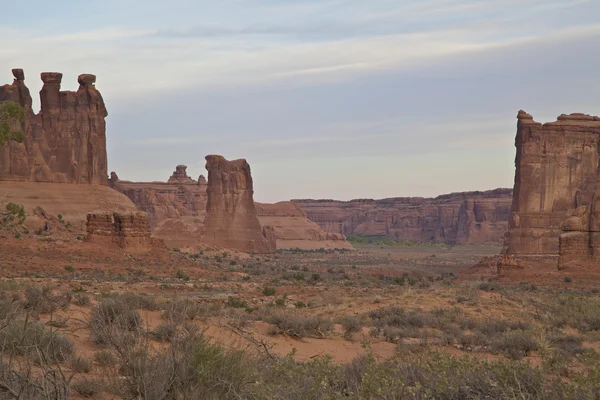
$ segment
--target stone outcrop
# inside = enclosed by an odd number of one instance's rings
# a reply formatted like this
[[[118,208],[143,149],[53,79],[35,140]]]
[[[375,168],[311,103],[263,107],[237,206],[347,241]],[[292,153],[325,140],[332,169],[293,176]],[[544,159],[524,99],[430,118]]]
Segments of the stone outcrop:
[[[41,110],[37,115],[32,111],[32,97],[24,82],[24,72],[20,69],[13,69],[14,81],[11,85],[0,86],[0,101],[15,101],[25,108],[25,118],[21,128],[26,137],[23,143],[8,143],[0,148],[0,180],[63,183],[94,184],[107,185],[107,160],[105,130],[105,119],[107,112],[101,94],[95,87],[96,76],[89,74],[83,74],[78,77],[79,87],[77,91],[61,91],[62,74],[55,72],[42,72],[41,77],[44,84],[40,92]]]
[[[205,179],[196,181],[186,175],[186,166],[178,166],[168,182],[133,182],[120,180],[115,172],[111,172],[110,186],[130,198],[139,209],[148,213],[150,226],[153,231],[164,219],[182,220],[188,225],[187,229],[196,233],[202,226],[206,212],[207,196],[206,192],[207,184]]]
[[[599,160],[600,138],[600,118],[583,114],[560,115],[555,122],[542,124],[537,122],[527,112],[519,111],[516,140],[516,167],[514,193],[505,252],[520,257],[560,257],[559,264],[564,265],[576,259],[599,260],[600,235],[600,164]]]
[[[124,249],[140,251],[149,251],[157,247],[162,247],[161,241],[150,237],[151,235],[148,223],[148,215],[144,212],[138,211],[126,213],[99,211],[88,213],[86,225],[87,231],[87,241],[117,246]]]
[[[243,159],[229,161],[218,155],[207,155],[206,160],[206,168],[208,172],[208,184],[207,191],[208,199],[204,224],[204,231],[203,242],[210,244],[252,253],[269,253],[275,250],[263,234],[262,228],[258,219],[253,199],[253,183],[249,164]]]
[[[325,248],[352,249],[351,244],[347,242],[344,234],[327,232],[314,222],[309,220],[305,212],[295,203],[288,201],[273,204],[255,203],[258,219],[263,227],[269,227],[270,231],[264,233],[265,236],[275,241],[277,249],[292,249],[299,248],[304,250]]]
[[[187,175],[187,166],[185,165],[178,165],[172,175],[169,179],[167,183],[181,183],[192,184],[197,183],[197,182]]]
[[[307,215],[309,219],[315,222],[328,232],[346,235],[356,235],[388,237],[398,240],[408,240],[420,243],[492,244],[501,244],[508,225],[512,197],[510,189],[497,189],[492,191],[456,193],[430,198],[413,197],[407,198],[392,198],[379,200],[363,199],[348,201],[322,200],[294,200]]]

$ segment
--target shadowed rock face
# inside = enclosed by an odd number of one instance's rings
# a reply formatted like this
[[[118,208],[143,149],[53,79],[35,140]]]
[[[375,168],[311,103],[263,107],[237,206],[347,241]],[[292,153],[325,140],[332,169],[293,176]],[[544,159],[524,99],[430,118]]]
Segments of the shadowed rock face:
[[[268,242],[263,233],[261,225],[258,219],[253,199],[253,183],[249,164],[243,159],[229,161],[218,155],[207,155],[206,160],[206,168],[208,172],[208,183],[207,192],[208,200],[206,210],[207,214],[204,223],[205,230],[203,240],[206,243],[253,253],[268,253],[275,250],[272,243]]]
[[[583,114],[560,115],[556,122],[542,124],[534,121],[532,116],[521,110],[518,115],[515,164],[516,168],[512,213],[506,243],[506,253],[521,256],[532,256],[555,257],[559,255],[559,238],[563,230],[568,231],[560,241],[560,250],[562,262],[572,261],[574,257],[600,259],[600,254],[594,256],[600,248],[600,237],[595,237],[600,231],[600,174],[599,170],[600,118]]]
[[[510,189],[497,189],[492,191],[455,193],[439,196],[435,198],[392,198],[379,200],[363,199],[348,201],[322,200],[294,200],[306,213],[310,219],[320,225],[325,231],[347,235],[354,234],[368,236],[379,236],[422,243],[494,244],[501,244],[507,229],[512,196]]]
[[[45,72],[40,75],[44,84],[40,92],[41,110],[38,115],[33,112],[31,95],[24,82],[25,77],[22,69],[13,69],[15,80],[11,85],[0,86],[0,102],[9,100],[21,104],[25,110],[25,119],[21,128],[25,135],[24,143],[8,143],[0,148],[0,180],[67,183],[107,184],[107,162],[105,128],[105,119],[107,113],[102,97],[94,85],[96,77],[90,74],[83,74],[78,77],[79,87],[77,91],[60,91],[62,74],[55,72]]]

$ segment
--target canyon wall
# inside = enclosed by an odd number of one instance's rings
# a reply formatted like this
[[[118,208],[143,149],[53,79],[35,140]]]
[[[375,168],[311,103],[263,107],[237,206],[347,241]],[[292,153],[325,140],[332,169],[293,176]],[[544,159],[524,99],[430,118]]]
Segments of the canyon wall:
[[[516,169],[513,201],[505,252],[520,257],[560,257],[559,264],[564,265],[577,259],[600,261],[600,161],[600,118],[583,114],[560,115],[555,122],[542,124],[535,121],[532,116],[521,110],[518,114],[515,163]]]
[[[107,160],[105,130],[105,119],[107,112],[101,95],[94,85],[96,77],[90,74],[83,74],[78,77],[79,87],[77,91],[60,91],[62,74],[55,72],[42,72],[41,77],[44,84],[40,92],[41,110],[37,115],[32,111],[32,98],[28,89],[24,82],[24,72],[20,69],[13,69],[14,81],[11,85],[0,86],[0,102],[11,101],[19,103],[25,109],[25,117],[21,127],[25,137],[24,143],[8,143],[0,147],[0,181],[18,181],[91,184],[107,185]]]
[[[492,191],[478,192],[454,193],[431,198],[412,197],[381,199],[383,200],[361,199],[349,201],[321,200],[291,200],[301,207],[311,221],[315,222],[328,232],[348,235],[352,234],[370,236],[388,237],[397,240],[408,240],[420,243],[492,244],[501,244],[508,225],[512,198],[510,189],[497,189]]]

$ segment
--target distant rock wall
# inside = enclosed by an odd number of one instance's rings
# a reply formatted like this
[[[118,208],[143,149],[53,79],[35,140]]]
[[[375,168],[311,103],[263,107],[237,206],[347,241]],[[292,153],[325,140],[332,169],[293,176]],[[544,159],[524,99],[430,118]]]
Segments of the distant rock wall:
[[[560,266],[577,259],[600,260],[600,244],[597,238],[600,228],[600,118],[582,114],[560,115],[556,121],[544,124],[538,123],[527,112],[519,111],[516,140],[515,181],[512,211],[506,243],[506,253],[524,257],[558,257]]]
[[[105,126],[106,109],[101,95],[94,85],[96,77],[90,74],[83,74],[78,77],[79,87],[78,91],[60,91],[62,74],[55,72],[42,72],[41,77],[44,84],[40,92],[41,110],[39,114],[35,114],[32,109],[32,97],[24,82],[24,72],[20,69],[14,69],[13,74],[15,78],[13,84],[0,86],[0,102],[13,100],[25,108],[25,119],[21,128],[25,135],[25,141],[21,143],[8,143],[0,147],[0,180],[63,183],[94,184],[108,184]]]
[[[188,176],[186,165],[179,165],[167,182],[133,182],[120,180],[115,172],[111,172],[110,186],[130,198],[139,209],[148,213],[150,226],[153,231],[163,220],[168,219],[184,220],[189,226],[190,231],[195,232],[202,226],[206,214],[207,196],[206,192],[207,186],[206,179],[201,175],[197,181]]]
[[[347,241],[344,235],[337,233],[325,232],[319,225],[314,222],[309,220],[305,212],[295,203],[288,201],[273,204],[255,203],[258,218],[263,228],[270,228],[270,231],[263,231],[265,235],[275,241],[277,249],[292,249],[299,248],[304,250],[325,248],[348,249],[352,249],[352,245]]]
[[[243,159],[229,161],[219,155],[207,155],[206,160],[206,168],[208,172],[208,184],[207,191],[208,199],[204,224],[204,234],[202,241],[209,244],[254,253],[269,253],[276,250],[265,237],[260,223],[257,216],[253,198],[253,183],[249,164]]]
[[[430,198],[413,197],[405,198],[392,198],[379,200],[363,199],[348,201],[322,200],[294,200],[307,215],[309,219],[321,226],[325,231],[347,235],[354,234],[368,236],[389,237],[398,240],[408,240],[420,243],[494,244],[501,244],[508,227],[512,198],[510,189],[497,189],[492,191],[456,193]]]

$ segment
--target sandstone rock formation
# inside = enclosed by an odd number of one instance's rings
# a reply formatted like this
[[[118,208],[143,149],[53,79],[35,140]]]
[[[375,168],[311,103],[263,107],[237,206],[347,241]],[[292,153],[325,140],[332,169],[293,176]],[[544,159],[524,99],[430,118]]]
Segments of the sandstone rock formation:
[[[600,260],[598,253],[600,228],[600,161],[600,118],[582,114],[560,115],[556,122],[542,124],[534,121],[532,116],[521,110],[518,114],[515,163],[516,167],[514,193],[508,234],[506,238],[506,253],[520,257],[556,257],[560,254],[560,265],[565,264],[577,258],[583,259]],[[568,232],[561,235],[564,230]]]
[[[498,189],[490,191],[478,192],[454,193],[433,198],[392,198],[380,200],[363,199],[350,201],[320,200],[294,200],[307,214],[309,219],[320,225],[325,231],[347,235],[355,234],[359,235],[388,237],[398,240],[408,240],[421,243],[493,244],[501,244],[508,225],[512,197],[510,189]]]
[[[94,242],[101,244],[114,245],[124,249],[139,251],[148,251],[158,247],[162,247],[161,241],[151,237],[148,221],[148,215],[144,212],[138,211],[125,213],[99,211],[87,214],[87,220],[86,224],[87,230],[87,241]]]
[[[153,237],[162,238],[169,246],[182,247],[197,244],[203,232],[207,201],[207,182],[202,174],[196,182],[187,175],[186,166],[180,164],[167,183],[161,182],[132,182],[120,180],[116,173],[112,172],[109,182],[110,186],[129,197],[139,209],[147,212]],[[332,248],[352,248],[343,235],[324,232],[316,223],[309,221],[306,215],[296,204],[289,202],[282,202],[274,205],[255,203],[258,217],[264,232],[263,236],[267,237],[270,242],[277,243],[277,248],[294,248],[309,249]]]
[[[169,179],[167,183],[197,183],[192,178],[187,175],[187,166],[185,165],[178,165],[172,175]]]
[[[253,198],[253,183],[249,164],[243,159],[229,161],[218,155],[207,155],[206,160],[206,168],[208,172],[208,186],[207,190],[208,200],[206,209],[207,213],[204,223],[204,235],[202,241],[206,243],[228,248],[254,253],[269,253],[275,250],[263,235],[262,228],[257,216]]]
[[[148,213],[150,226],[154,230],[163,220],[168,219],[182,220],[188,225],[187,229],[196,233],[202,226],[206,212],[207,196],[206,192],[207,186],[206,180],[195,181],[187,175],[185,166],[179,166],[167,182],[132,182],[119,180],[117,173],[111,172],[110,186],[130,198],[139,209]]]
[[[24,82],[25,75],[21,69],[14,69],[13,74],[15,78],[13,84],[0,86],[0,102],[9,100],[21,104],[25,110],[25,119],[21,128],[25,135],[25,141],[21,143],[8,143],[0,148],[0,180],[66,183],[107,184],[107,162],[105,128],[105,119],[107,113],[102,97],[94,85],[96,77],[90,74],[83,74],[78,77],[79,87],[77,91],[60,91],[62,73],[45,72],[40,75],[44,84],[40,92],[41,110],[38,115],[33,112],[31,95]]]
[[[272,241],[275,241],[277,249],[292,249],[299,248],[304,250],[325,248],[352,249],[351,244],[347,242],[345,236],[339,233],[335,233],[325,232],[319,225],[314,222],[309,220],[305,212],[295,203],[289,201],[273,204],[255,203],[258,218],[263,228],[263,235]]]

